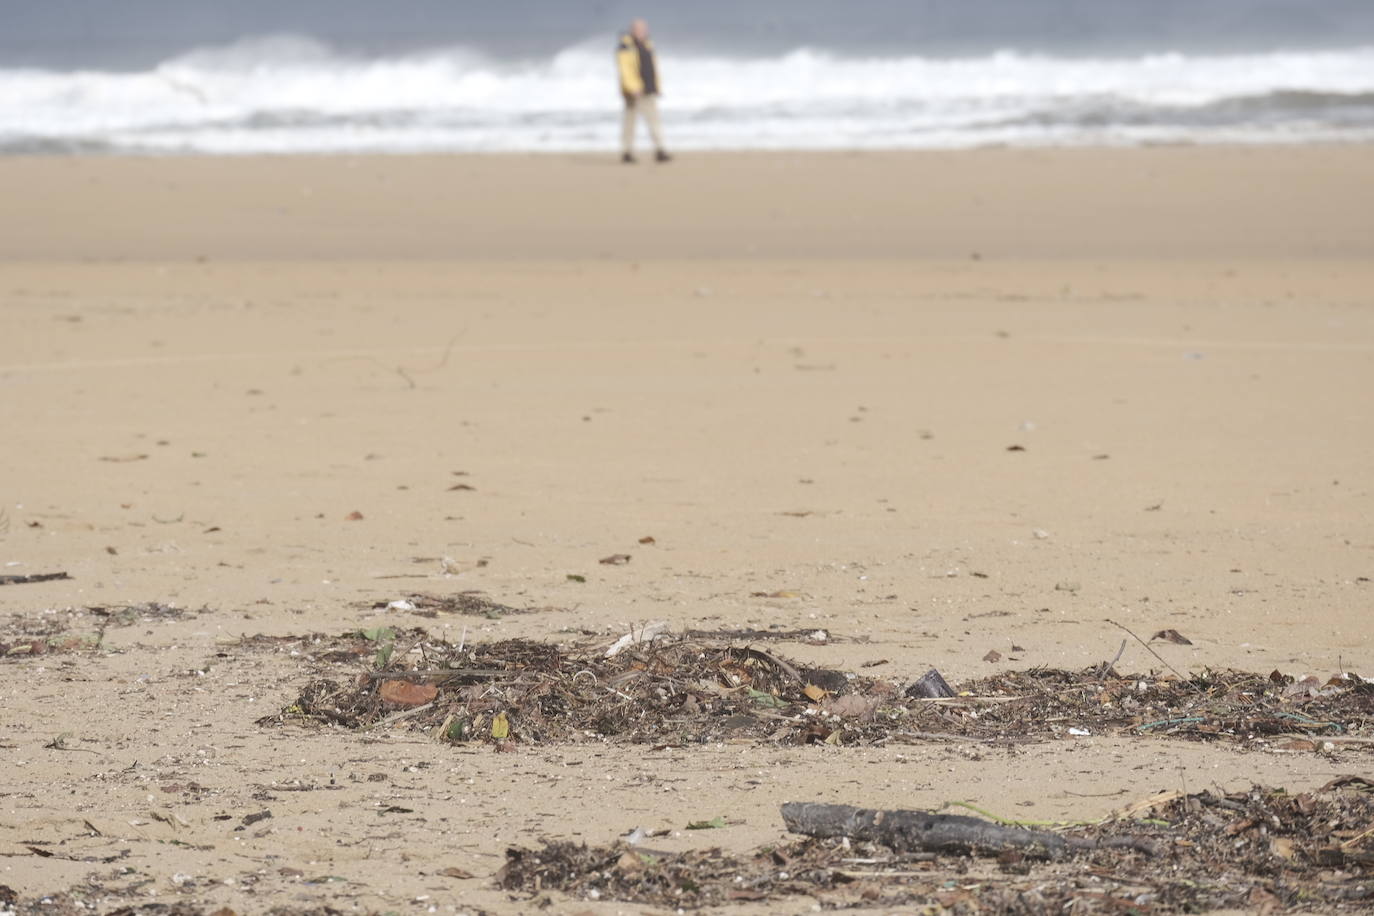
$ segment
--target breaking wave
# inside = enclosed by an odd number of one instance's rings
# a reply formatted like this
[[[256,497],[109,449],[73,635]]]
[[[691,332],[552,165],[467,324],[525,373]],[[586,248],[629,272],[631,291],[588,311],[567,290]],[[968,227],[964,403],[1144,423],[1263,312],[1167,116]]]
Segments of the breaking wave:
[[[1374,47],[1342,50],[1208,56],[1160,54],[1128,58],[1073,58],[1005,52],[970,58],[855,58],[809,48],[766,59],[663,55],[664,112],[674,147],[700,149],[814,149],[959,147],[989,144],[1036,145],[1125,144],[1148,142],[1318,142],[1374,139]],[[543,60],[501,62],[459,47],[381,59],[347,56],[307,37],[276,36],[188,52],[143,72],[0,69],[0,152],[33,154],[111,152],[270,153],[469,151],[567,151],[608,149],[616,143],[619,101],[606,42],[585,43]]]

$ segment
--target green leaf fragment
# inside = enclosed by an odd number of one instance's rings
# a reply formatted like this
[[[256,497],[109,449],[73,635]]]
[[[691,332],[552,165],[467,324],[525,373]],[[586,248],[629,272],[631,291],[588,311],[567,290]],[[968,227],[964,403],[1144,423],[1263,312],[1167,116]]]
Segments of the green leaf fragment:
[[[385,626],[371,628],[358,631],[362,637],[370,641],[379,642],[387,642],[394,641],[396,635],[396,631],[393,627]]]
[[[748,697],[758,705],[772,708],[780,708],[786,705],[782,700],[771,694],[751,687],[746,689]]]

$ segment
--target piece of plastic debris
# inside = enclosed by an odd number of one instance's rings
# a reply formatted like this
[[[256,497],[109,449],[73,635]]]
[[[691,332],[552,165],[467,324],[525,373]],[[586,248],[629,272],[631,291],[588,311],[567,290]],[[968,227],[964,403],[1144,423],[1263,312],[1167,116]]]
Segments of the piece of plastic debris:
[[[948,697],[954,697],[956,693],[943,677],[936,669],[932,668],[906,690],[905,695],[909,697],[930,699]]]
[[[667,621],[653,621],[646,624],[637,630],[633,628],[614,642],[607,650],[605,657],[610,658],[615,656],[630,646],[646,643],[665,636],[669,633],[670,626]]]

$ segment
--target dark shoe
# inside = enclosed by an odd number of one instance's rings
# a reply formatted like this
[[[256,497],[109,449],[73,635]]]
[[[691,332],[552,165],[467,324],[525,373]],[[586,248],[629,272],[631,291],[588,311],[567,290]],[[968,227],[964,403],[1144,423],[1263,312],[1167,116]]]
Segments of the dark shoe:
[[[621,162],[627,164],[634,164],[636,161],[635,157],[630,153],[627,152],[622,155]]]
[[[658,150],[655,157],[656,161],[662,163],[671,161],[672,158],[666,151]]]

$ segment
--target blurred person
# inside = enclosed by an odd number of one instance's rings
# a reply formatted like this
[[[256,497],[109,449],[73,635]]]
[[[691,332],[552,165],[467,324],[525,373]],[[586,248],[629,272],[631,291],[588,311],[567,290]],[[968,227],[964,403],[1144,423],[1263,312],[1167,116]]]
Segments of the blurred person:
[[[622,162],[635,163],[634,142],[637,119],[642,116],[649,129],[650,135],[656,149],[656,162],[668,162],[671,158],[664,147],[657,101],[660,88],[655,52],[646,20],[637,17],[631,24],[628,31],[620,36],[616,56],[621,90],[625,105],[622,123]]]

